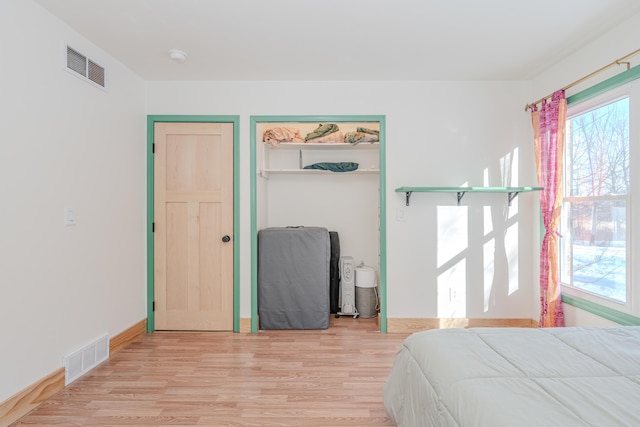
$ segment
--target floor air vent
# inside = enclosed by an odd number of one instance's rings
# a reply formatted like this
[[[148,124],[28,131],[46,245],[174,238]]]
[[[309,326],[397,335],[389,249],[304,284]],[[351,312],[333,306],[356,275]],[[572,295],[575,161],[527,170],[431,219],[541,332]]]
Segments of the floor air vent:
[[[63,364],[65,368],[65,385],[69,384],[102,362],[109,357],[109,336],[106,334],[93,342],[63,357]]]
[[[67,45],[66,50],[66,65],[67,69],[76,73],[81,77],[98,85],[103,88],[105,87],[105,69],[84,55]]]

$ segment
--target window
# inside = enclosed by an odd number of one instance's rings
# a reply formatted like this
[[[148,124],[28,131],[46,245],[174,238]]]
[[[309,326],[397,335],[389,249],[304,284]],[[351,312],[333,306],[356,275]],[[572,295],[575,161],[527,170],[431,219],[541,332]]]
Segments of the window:
[[[563,286],[600,299],[604,299],[620,304],[626,304],[629,300],[628,267],[629,263],[628,224],[630,205],[629,97],[628,93],[614,98],[610,93],[608,99],[601,98],[586,106],[578,104],[569,108],[566,126],[563,207],[560,245],[561,263],[560,278]]]

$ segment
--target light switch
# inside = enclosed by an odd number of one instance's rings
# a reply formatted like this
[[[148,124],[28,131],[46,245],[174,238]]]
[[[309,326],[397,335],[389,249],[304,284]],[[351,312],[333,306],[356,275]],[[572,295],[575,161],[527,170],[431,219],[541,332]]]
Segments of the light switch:
[[[406,218],[406,213],[404,208],[402,207],[398,207],[396,217],[397,221],[404,221]]]
[[[76,213],[75,208],[70,207],[66,207],[64,213],[64,224],[67,226],[76,225],[77,222],[76,217]]]

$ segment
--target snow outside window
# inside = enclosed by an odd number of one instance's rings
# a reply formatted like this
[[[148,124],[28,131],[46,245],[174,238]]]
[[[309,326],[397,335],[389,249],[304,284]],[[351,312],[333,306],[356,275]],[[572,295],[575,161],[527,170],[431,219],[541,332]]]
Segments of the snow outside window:
[[[565,145],[564,186],[560,247],[560,278],[563,288],[595,302],[606,301],[606,305],[628,309],[630,298],[629,262],[630,177],[631,162],[629,138],[630,128],[629,89],[622,94],[619,90],[601,97],[587,104],[569,108],[567,121]]]

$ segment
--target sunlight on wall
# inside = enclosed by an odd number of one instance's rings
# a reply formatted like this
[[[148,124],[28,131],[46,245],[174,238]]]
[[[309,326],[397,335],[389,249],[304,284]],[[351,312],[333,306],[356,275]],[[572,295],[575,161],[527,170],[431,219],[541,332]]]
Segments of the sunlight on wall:
[[[438,226],[437,231],[438,246],[437,262],[438,268],[442,267],[447,263],[451,262],[454,258],[458,257],[468,249],[468,208],[465,206],[437,206],[437,213]]]
[[[519,231],[518,199],[514,198],[509,206],[506,191],[503,198],[497,198],[495,194],[487,197],[486,205],[480,207],[460,206],[437,206],[437,317],[442,318],[463,318],[480,307],[480,301],[467,301],[467,294],[476,298],[482,298],[482,312],[487,313],[508,302],[507,298],[519,290]],[[495,161],[494,165],[482,170],[483,186],[518,187],[518,172],[519,151],[517,147]],[[472,240],[478,238],[478,226],[482,226],[482,242],[474,243],[474,247],[470,247]],[[476,259],[481,253],[482,259],[481,265]],[[482,277],[482,285],[478,283],[476,277]],[[460,186],[470,186],[467,182]],[[482,286],[482,294],[477,288]],[[469,236],[471,226],[473,235]]]
[[[498,294],[510,296],[519,289],[519,250],[518,204],[516,198],[510,207],[508,204],[501,205],[483,206],[483,309],[485,313],[497,304]],[[519,152],[517,147],[511,152],[506,154],[499,159],[500,186],[507,187],[518,187],[518,168]],[[490,169],[486,167],[483,171],[483,186],[491,186]],[[503,280],[507,281],[506,286],[500,286],[499,290],[495,287],[501,284]]]
[[[484,206],[484,238],[489,240],[484,243],[483,248],[484,285],[484,298],[483,311],[486,312],[489,310],[490,302],[496,298],[494,294],[492,298],[493,285],[495,272],[495,238],[491,237],[493,230],[493,225],[491,207],[489,206]]]
[[[519,251],[518,249],[519,245],[518,239],[519,231],[519,223],[516,221],[506,229],[504,244],[508,265],[508,295],[511,295],[519,289]]]
[[[437,316],[440,318],[466,317],[466,278],[467,274],[466,263],[466,259],[463,259],[449,268],[438,276]]]
[[[437,316],[441,318],[466,317],[466,289],[468,245],[468,208],[464,206],[437,206],[437,219],[438,223],[437,230],[437,262],[439,272],[437,282]]]
[[[518,179],[519,169],[518,171],[519,152],[518,147],[515,147],[512,153],[508,153],[500,159],[501,177],[502,186],[518,186]]]
[[[519,223],[517,219],[518,209],[518,204],[516,199],[510,206],[506,205],[506,216],[505,214],[506,228],[504,238],[504,246],[507,259],[508,269],[508,295],[511,295],[519,289],[519,273],[518,269],[519,263],[519,243],[518,239],[519,231]],[[515,147],[512,153],[507,153],[501,160],[502,180],[505,186],[519,186],[518,180],[519,172],[518,166],[519,162],[519,148]]]

